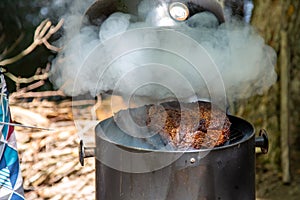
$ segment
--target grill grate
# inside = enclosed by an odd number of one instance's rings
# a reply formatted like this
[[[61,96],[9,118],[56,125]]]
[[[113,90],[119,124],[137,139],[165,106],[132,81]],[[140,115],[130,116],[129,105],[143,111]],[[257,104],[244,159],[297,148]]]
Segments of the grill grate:
[[[235,128],[231,128],[230,131],[230,135],[229,140],[223,145],[229,145],[237,142],[243,139],[244,135],[245,134],[241,133],[243,132]]]

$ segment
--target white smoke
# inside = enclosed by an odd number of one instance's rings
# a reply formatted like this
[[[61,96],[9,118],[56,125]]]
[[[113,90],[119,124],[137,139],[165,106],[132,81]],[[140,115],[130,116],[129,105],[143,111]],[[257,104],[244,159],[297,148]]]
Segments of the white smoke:
[[[187,98],[197,96],[196,98],[209,98],[208,84],[220,84],[220,82],[214,80],[214,75],[209,75],[204,73],[205,77],[201,77],[198,72],[205,71],[212,63],[203,62],[201,67],[192,65],[187,58],[161,49],[142,49],[121,55],[115,60],[111,60],[114,53],[120,49],[128,48],[119,44],[144,44],[148,42],[152,46],[172,48],[176,47],[183,52],[190,52],[189,56],[201,59],[203,55],[195,55],[195,48],[190,41],[195,41],[205,49],[220,73],[225,86],[226,94],[235,100],[252,96],[256,94],[261,94],[268,89],[276,80],[277,76],[274,68],[276,57],[274,50],[265,44],[263,40],[250,25],[233,20],[220,25],[214,15],[205,12],[194,15],[184,22],[176,22],[169,16],[167,6],[157,1],[149,1],[145,0],[140,3],[138,12],[140,16],[134,16],[126,13],[118,12],[112,14],[98,27],[91,26],[81,27],[82,23],[83,10],[90,6],[90,2],[82,1],[76,1],[71,15],[67,16],[65,31],[66,35],[60,41],[65,47],[54,62],[52,70],[52,80],[55,85],[63,89],[66,94],[74,96],[88,92],[93,95],[110,90],[120,94],[135,92],[135,95],[148,97],[152,99]],[[193,38],[187,41],[179,41],[177,36],[159,34],[162,32],[140,31],[149,27],[163,27],[169,34],[171,29],[183,35],[182,38]],[[137,33],[145,33],[142,37]],[[152,84],[143,85],[147,81]],[[122,39],[127,41],[118,43]],[[159,87],[160,83],[166,87]],[[222,86],[216,85],[215,89]],[[85,4],[78,7],[77,4]],[[170,43],[172,36],[174,41]],[[134,31],[137,27],[139,31]],[[125,40],[122,34],[126,36]]]
[[[113,13],[106,21],[104,21],[100,28],[99,37],[101,41],[104,41],[114,36],[115,35],[120,34],[126,31],[128,28],[130,24],[130,15],[128,14],[123,13],[119,12],[115,12],[117,13]]]

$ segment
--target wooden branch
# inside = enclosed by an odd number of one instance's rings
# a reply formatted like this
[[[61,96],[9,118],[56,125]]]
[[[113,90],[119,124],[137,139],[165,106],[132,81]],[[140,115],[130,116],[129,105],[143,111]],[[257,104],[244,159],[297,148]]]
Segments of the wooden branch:
[[[15,62],[16,62],[22,58],[27,55],[35,49],[37,45],[34,43],[31,44],[31,45],[24,50],[19,54],[14,57],[6,59],[2,61],[0,61],[0,65],[4,66],[7,65],[11,64]]]
[[[290,79],[289,72],[289,64],[288,41],[288,35],[286,31],[281,31],[281,40],[280,63],[280,70],[281,68],[280,74],[281,96],[281,104],[280,109],[281,107],[280,116],[281,141],[281,159],[282,173],[283,173],[282,177],[282,181],[287,184],[291,182],[290,166],[289,151],[290,153],[289,144],[289,102],[288,104],[289,98],[289,85],[288,83]]]
[[[53,131],[30,130],[20,127],[16,127],[17,133],[18,150],[21,156],[20,160],[22,173],[24,180],[23,186],[26,191],[27,199],[72,199],[76,200],[83,199],[94,199],[95,194],[94,190],[95,176],[95,172],[94,159],[86,159],[84,169],[79,165],[78,158],[78,137],[77,130],[74,123],[73,114],[72,101],[63,101],[63,103],[44,101],[29,101],[31,102],[20,101],[13,105],[10,104],[12,109],[12,118],[23,123],[34,123],[40,126],[56,129]],[[48,119],[49,124],[40,124],[39,117],[35,120],[35,115],[26,115],[17,108],[22,108],[40,115],[44,118]],[[90,111],[77,108],[83,111],[83,115]],[[94,138],[94,131],[91,131],[91,138]],[[60,117],[66,117],[65,119]]]
[[[37,74],[29,78],[21,78],[17,77],[11,73],[10,72],[6,72],[5,75],[10,78],[10,79],[16,83],[20,84],[25,83],[30,83],[34,81],[40,80],[44,80],[48,78],[49,77],[49,73],[40,74],[40,75]]]
[[[56,32],[60,29],[63,24],[63,20],[62,18],[56,26],[52,26],[52,23],[47,19],[46,19],[36,28],[34,36],[34,40],[32,44],[27,47],[27,48],[17,55],[11,58],[10,58],[0,61],[0,65],[4,65],[3,66],[11,64],[19,60],[30,53],[38,46],[42,44],[44,44],[50,50],[57,51],[61,50],[60,49],[49,44],[48,39]]]
[[[50,65],[49,63],[48,63],[45,69],[39,68],[36,71],[34,76],[27,78],[23,78],[17,77],[11,73],[9,72],[2,72],[13,81],[15,82],[17,90],[17,92],[24,92],[32,90],[37,88],[41,86],[45,83],[44,80],[45,80],[49,77]],[[20,89],[20,84],[24,83],[26,84],[34,82],[34,81],[38,81],[38,82],[28,86],[25,88]]]
[[[40,41],[44,36],[49,28],[51,27],[52,23],[47,19],[42,22],[42,23],[35,32],[34,42],[35,40],[38,43],[40,43]]]
[[[16,92],[11,94],[10,97],[11,99],[30,98],[41,98],[45,97],[60,96],[65,97],[65,94],[61,91],[44,91],[42,92],[24,92],[26,93],[22,92]]]
[[[38,88],[44,85],[45,83],[45,81],[43,80],[41,80],[37,82],[30,85],[26,87],[21,89],[18,91],[16,92],[23,93],[24,93]]]
[[[11,114],[12,112],[13,121],[23,124],[31,126],[43,126],[48,127],[49,125],[49,120],[41,115],[37,113],[33,112],[28,109],[26,109],[16,106],[10,106]],[[22,117],[17,117],[17,116],[21,116]]]
[[[62,49],[57,47],[56,47],[52,45],[46,40],[43,41],[43,42],[47,49],[51,50],[52,51],[58,52]]]
[[[20,43],[24,37],[24,33],[21,33],[17,39],[9,48],[5,48],[4,50],[0,55],[0,60],[4,57],[6,56],[14,50],[19,43],[20,45]],[[1,44],[1,40],[0,42]]]

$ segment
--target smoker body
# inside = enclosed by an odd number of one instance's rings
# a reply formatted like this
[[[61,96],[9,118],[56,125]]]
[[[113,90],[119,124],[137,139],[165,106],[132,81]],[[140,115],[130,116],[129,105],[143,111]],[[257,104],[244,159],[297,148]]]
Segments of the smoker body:
[[[254,130],[251,124],[239,118],[230,116],[231,121],[235,124],[236,128],[243,132],[243,138],[236,142],[225,146],[215,148],[211,150],[204,150],[180,152],[162,152],[158,151],[153,154],[154,157],[164,157],[166,153],[179,158],[169,165],[160,169],[143,173],[131,173],[109,167],[101,161],[104,156],[121,161],[119,165],[122,165],[122,154],[126,151],[132,151],[136,153],[143,153],[146,151],[142,149],[131,148],[127,146],[121,151],[110,151],[107,145],[117,145],[119,149],[123,147],[117,144],[112,144],[99,136],[99,130],[103,128],[101,122],[96,129],[96,142],[97,146],[96,151],[96,200],[102,200],[106,199],[117,200],[183,200],[183,199],[192,200],[212,199],[233,200],[247,199],[251,200],[255,199],[255,145]],[[126,163],[130,162],[126,156]],[[119,166],[121,170],[123,166]]]
[[[83,164],[83,158],[92,155],[96,157],[96,200],[202,200],[206,199],[229,200],[255,200],[255,147],[262,147],[264,151],[268,145],[266,136],[255,138],[254,128],[250,123],[244,120],[233,116],[229,116],[234,128],[241,132],[243,137],[229,144],[209,150],[205,149],[189,151],[151,151],[147,148],[125,145],[121,139],[118,141],[110,141],[105,139],[102,134],[108,135],[116,131],[116,126],[113,121],[113,118],[100,122],[96,128],[96,147],[90,152],[86,152],[81,143],[80,150],[80,159]],[[244,5],[244,0],[230,1],[208,0],[198,0],[192,1],[180,0],[176,1],[170,0],[159,0],[169,4],[174,2],[185,3],[188,7],[190,11],[190,16],[199,12],[207,11],[213,13],[217,18],[220,24],[228,19],[227,10],[232,10],[231,15],[244,17],[243,9]],[[92,24],[99,27],[112,13],[120,11],[136,16],[137,12],[137,6],[142,0],[97,0],[86,12],[87,20],[83,22],[83,26]],[[148,152],[152,153],[152,161],[157,158],[172,157],[178,158],[164,167],[143,172],[131,172],[128,169],[128,162],[130,166],[130,157],[127,152],[131,152],[142,155]],[[131,165],[139,165],[134,160]],[[119,164],[117,168],[111,167],[115,164]],[[115,127],[111,130],[105,130],[110,127]],[[114,152],[114,148],[122,150]],[[123,131],[117,130],[121,135]]]

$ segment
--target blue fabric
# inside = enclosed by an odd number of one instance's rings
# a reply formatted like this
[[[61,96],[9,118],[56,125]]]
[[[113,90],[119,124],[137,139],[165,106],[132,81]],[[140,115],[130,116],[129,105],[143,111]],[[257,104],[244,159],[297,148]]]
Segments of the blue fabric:
[[[16,150],[8,146],[6,146],[4,153],[4,157],[6,158],[6,162],[7,166],[13,165],[14,163],[18,161],[18,154]]]
[[[23,182],[20,168],[19,163],[19,159],[16,144],[15,132],[13,127],[8,125],[0,125],[0,137],[1,135],[0,142],[0,200],[24,200]],[[2,74],[0,74],[0,120],[3,122],[10,122],[10,114],[8,104],[8,95],[4,78]]]
[[[13,193],[11,197],[11,200],[24,200],[24,197],[22,196],[19,195],[21,194]]]

